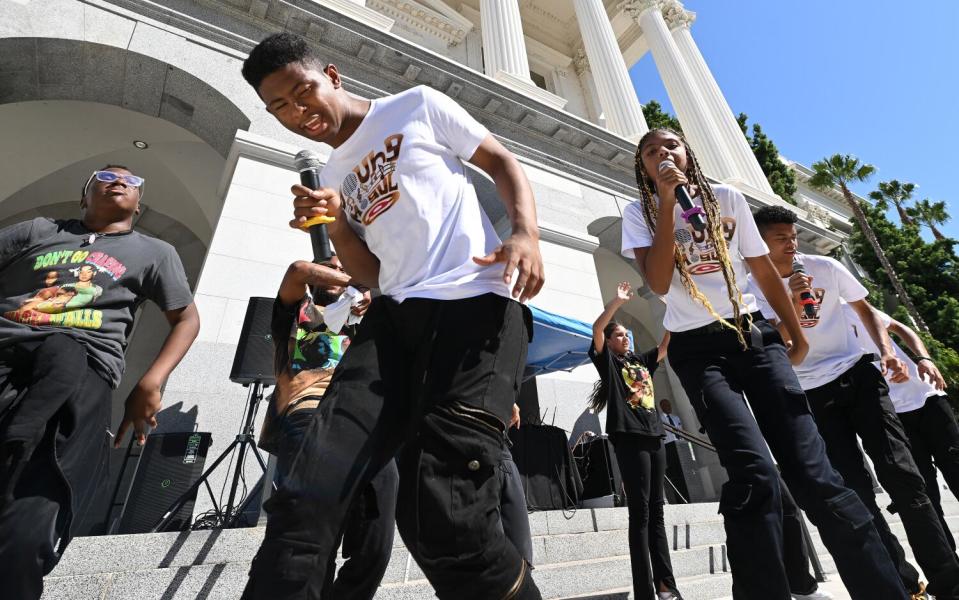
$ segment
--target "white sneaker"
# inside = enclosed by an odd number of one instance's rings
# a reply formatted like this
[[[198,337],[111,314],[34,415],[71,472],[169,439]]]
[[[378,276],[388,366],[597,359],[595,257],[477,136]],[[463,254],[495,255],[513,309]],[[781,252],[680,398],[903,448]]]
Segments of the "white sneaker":
[[[793,594],[792,596],[794,600],[835,600],[834,596],[828,592],[820,590],[817,590],[809,594],[804,595],[800,594]]]
[[[679,600],[679,597],[674,594],[674,593],[670,591],[664,592],[658,592],[658,596],[659,600]]]

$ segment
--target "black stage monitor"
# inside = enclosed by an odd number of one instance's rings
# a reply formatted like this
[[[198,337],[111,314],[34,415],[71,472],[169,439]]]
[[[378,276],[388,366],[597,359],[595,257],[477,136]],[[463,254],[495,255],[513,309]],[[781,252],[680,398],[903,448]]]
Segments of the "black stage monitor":
[[[149,435],[142,451],[136,473],[125,503],[117,533],[128,534],[149,532],[171,506],[202,474],[207,453],[212,440],[211,434],[207,432],[177,432]],[[190,529],[196,492],[191,499],[183,505],[165,530],[169,531]]]
[[[274,385],[274,348],[271,332],[272,311],[274,302],[273,298],[251,297],[247,309],[230,375],[230,381],[243,384],[260,383],[264,385]]]

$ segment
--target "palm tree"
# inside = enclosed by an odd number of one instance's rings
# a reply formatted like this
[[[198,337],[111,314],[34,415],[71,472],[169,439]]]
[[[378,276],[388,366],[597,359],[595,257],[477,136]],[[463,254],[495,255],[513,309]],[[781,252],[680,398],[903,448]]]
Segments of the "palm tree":
[[[946,238],[936,226],[946,223],[950,218],[946,210],[945,201],[931,202],[928,198],[917,202],[913,208],[909,209],[909,215],[917,221],[930,229],[935,239],[940,240]]]
[[[897,180],[893,180],[888,182],[879,182],[878,190],[870,193],[869,198],[875,201],[877,208],[883,211],[888,210],[890,201],[896,208],[900,218],[900,222],[904,225],[912,224],[914,222],[908,211],[908,206],[907,202],[911,199],[912,194],[916,186],[912,183],[901,183]]]
[[[872,247],[900,300],[916,325],[928,334],[929,330],[916,309],[894,269],[886,256],[865,216],[861,207],[848,188],[848,184],[853,181],[865,181],[876,171],[874,166],[862,163],[854,156],[837,154],[812,164],[812,168],[815,173],[810,180],[811,186],[824,190],[839,188],[844,198],[852,211],[861,231]]]

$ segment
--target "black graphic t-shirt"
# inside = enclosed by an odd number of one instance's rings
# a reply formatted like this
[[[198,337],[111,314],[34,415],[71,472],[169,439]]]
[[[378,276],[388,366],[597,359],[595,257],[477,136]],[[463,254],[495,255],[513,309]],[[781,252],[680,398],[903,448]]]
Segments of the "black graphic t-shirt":
[[[587,352],[608,390],[606,410],[607,417],[606,434],[629,433],[660,437],[665,434],[655,404],[655,397],[652,377],[658,365],[658,347],[638,355],[629,352],[622,358],[608,351],[608,346],[604,346],[603,352],[597,353],[591,342]]]
[[[136,312],[144,300],[152,300],[164,311],[183,308],[193,301],[181,262],[173,247],[165,242],[134,232],[94,235],[78,220],[57,220],[38,218],[0,230],[0,347],[44,337],[53,333],[66,333],[85,346],[92,365],[116,389],[124,370],[124,353]]]

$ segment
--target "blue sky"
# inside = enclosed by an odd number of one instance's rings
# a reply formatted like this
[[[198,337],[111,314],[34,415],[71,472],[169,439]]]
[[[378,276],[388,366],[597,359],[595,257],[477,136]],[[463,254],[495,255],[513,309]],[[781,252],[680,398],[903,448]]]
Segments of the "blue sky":
[[[918,184],[915,197],[946,201],[953,218],[943,229],[946,234],[959,239],[959,92],[959,0],[920,0],[911,4],[893,0],[734,0],[685,0],[685,6],[698,14],[691,31],[734,113],[746,112],[751,122],[759,122],[783,155],[807,165],[833,153],[850,153],[877,167],[878,172],[856,191],[865,195],[881,181],[897,179]],[[641,102],[655,99],[673,112],[650,53],[629,70]]]

